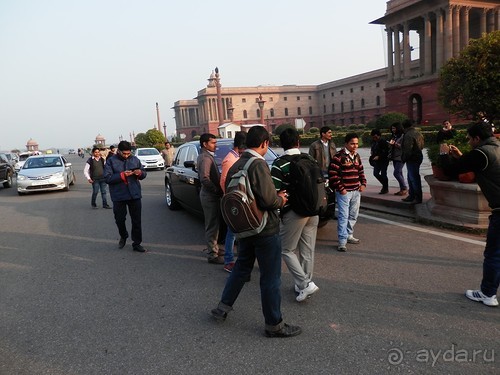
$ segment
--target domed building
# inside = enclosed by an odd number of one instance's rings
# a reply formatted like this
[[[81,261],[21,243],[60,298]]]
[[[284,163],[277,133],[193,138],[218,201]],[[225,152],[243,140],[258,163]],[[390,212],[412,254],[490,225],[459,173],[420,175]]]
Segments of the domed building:
[[[38,142],[30,138],[31,139],[27,142],[26,147],[27,151],[36,152],[40,151],[39,150],[39,146]]]
[[[99,147],[105,147],[105,138],[100,134],[98,134],[95,139],[95,145]]]

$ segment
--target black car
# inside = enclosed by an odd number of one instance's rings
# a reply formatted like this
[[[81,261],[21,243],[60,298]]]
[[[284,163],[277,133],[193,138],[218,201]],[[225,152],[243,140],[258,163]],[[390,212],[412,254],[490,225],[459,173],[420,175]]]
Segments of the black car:
[[[198,176],[196,165],[197,159],[200,152],[200,145],[199,141],[191,141],[178,147],[172,166],[166,169],[165,178],[165,198],[167,206],[173,211],[182,207],[203,218],[203,211],[199,196],[201,185]],[[222,162],[225,157],[233,147],[233,139],[217,139],[217,148],[215,152],[215,159],[220,171]],[[271,166],[277,154],[269,148],[264,160]]]
[[[4,188],[10,188],[12,185],[14,170],[12,165],[5,154],[1,153],[0,154],[0,183],[2,183]]]

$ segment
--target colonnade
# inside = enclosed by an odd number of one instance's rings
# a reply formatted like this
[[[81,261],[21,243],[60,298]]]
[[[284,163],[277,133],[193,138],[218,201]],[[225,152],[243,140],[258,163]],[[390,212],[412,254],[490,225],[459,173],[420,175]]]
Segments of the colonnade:
[[[436,73],[448,59],[458,56],[460,51],[469,43],[470,38],[479,38],[482,34],[500,29],[500,7],[492,8],[479,8],[461,5],[450,5],[423,14],[419,17],[409,19],[397,24],[386,25],[388,52],[388,82],[411,78],[411,61],[410,30],[416,30],[419,35],[420,69],[419,75],[426,76]]]

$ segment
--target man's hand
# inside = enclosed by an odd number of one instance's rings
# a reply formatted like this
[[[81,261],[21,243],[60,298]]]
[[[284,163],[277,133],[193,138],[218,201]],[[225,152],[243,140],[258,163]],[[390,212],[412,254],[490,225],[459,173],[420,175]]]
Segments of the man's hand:
[[[288,195],[286,191],[287,190],[281,190],[278,192],[278,196],[282,198],[283,202],[282,207],[287,203],[288,199]]]
[[[360,185],[359,191],[362,192],[365,190],[366,186],[362,185]]]
[[[92,184],[94,182],[91,178],[87,180],[89,181],[88,182]]]

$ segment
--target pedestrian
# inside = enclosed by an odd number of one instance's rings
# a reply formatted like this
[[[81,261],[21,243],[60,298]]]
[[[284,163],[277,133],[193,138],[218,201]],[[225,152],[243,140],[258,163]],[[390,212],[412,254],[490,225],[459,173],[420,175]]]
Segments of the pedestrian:
[[[232,272],[226,282],[218,307],[210,311],[217,320],[224,321],[231,310],[243,287],[250,276],[256,259],[259,265],[262,312],[265,320],[265,335],[269,337],[286,337],[295,336],[301,333],[301,327],[286,324],[283,320],[281,310],[281,245],[279,233],[279,218],[277,210],[285,205],[287,200],[285,192],[276,193],[269,169],[264,157],[268,149],[270,137],[266,129],[261,126],[253,126],[248,132],[246,142],[247,149],[229,170],[229,176],[243,168],[250,158],[254,157],[258,158],[250,166],[248,170],[248,177],[256,194],[257,205],[268,212],[267,226],[259,233],[239,240],[238,257]]]
[[[447,120],[443,121],[443,126],[438,132],[436,138],[436,142],[439,144],[443,143],[444,141],[449,140],[455,137],[456,133],[455,129],[453,129],[451,122]]]
[[[101,155],[99,147],[92,147],[92,155],[87,161],[84,167],[84,175],[87,180],[92,186],[91,207],[95,209],[97,208],[96,201],[97,196],[100,190],[102,200],[103,208],[107,209],[111,209],[107,202],[107,185],[104,176],[104,166],[105,164],[104,159]]]
[[[240,131],[235,133],[233,144],[233,147],[223,160],[222,162],[222,166],[220,182],[221,189],[225,192],[226,181],[229,169],[239,158],[245,148],[246,133]],[[234,266],[234,251],[235,235],[228,226],[225,239],[224,268],[225,271],[231,273]]]
[[[338,240],[338,251],[345,252],[347,243],[354,244],[360,243],[359,239],[353,236],[354,229],[359,213],[361,194],[366,187],[367,182],[365,177],[363,165],[360,156],[357,152],[359,145],[359,139],[356,133],[348,133],[345,137],[345,146],[333,157],[329,170],[330,186],[335,189],[336,198],[338,209],[338,220],[337,224]]]
[[[174,158],[175,152],[175,148],[170,144],[171,143],[167,141],[163,144],[165,145],[165,149],[162,150],[162,154],[165,164],[165,168],[168,167],[172,166]]]
[[[114,145],[110,145],[108,155],[107,153],[106,161],[112,157],[112,156],[116,154],[116,147]]]
[[[325,178],[328,176],[328,169],[331,161],[337,152],[335,144],[332,139],[333,134],[331,128],[325,126],[320,129],[320,139],[316,140],[311,144],[309,149],[309,153],[318,163],[323,173]]]
[[[477,183],[488,202],[492,212],[489,218],[489,224],[486,239],[483,264],[483,275],[480,290],[467,290],[465,294],[467,298],[477,301],[489,306],[498,306],[497,293],[500,282],[500,143],[494,135],[490,124],[478,122],[469,127],[467,131],[469,143],[473,150],[468,153],[464,154],[454,145],[442,145],[440,151],[445,167],[451,169],[454,173],[475,172]]]
[[[403,168],[405,163],[401,159],[402,151],[401,146],[404,134],[403,128],[401,124],[398,122],[391,125],[391,138],[389,142],[390,148],[389,155],[389,159],[392,160],[394,169],[393,175],[398,182],[400,190],[393,194],[399,196],[404,196],[408,194],[408,190],[403,174]]]
[[[387,194],[389,190],[388,189],[388,183],[387,170],[389,162],[389,145],[388,141],[381,137],[381,133],[379,129],[372,129],[371,133],[372,141],[371,150],[371,154],[369,160],[371,166],[373,166],[373,174],[376,179],[382,184],[382,188],[378,194]]]
[[[407,169],[407,178],[409,186],[409,192],[408,197],[401,199],[405,202],[415,204],[422,203],[423,196],[420,172],[420,166],[423,160],[423,155],[422,150],[424,146],[424,140],[421,134],[413,125],[413,121],[409,120],[405,120],[403,123],[404,134],[402,144],[402,153],[401,157],[402,161],[406,163]]]
[[[205,230],[205,237],[207,244],[208,262],[214,264],[224,264],[224,250],[221,251],[218,246],[218,237],[221,217],[220,206],[220,199],[223,194],[220,184],[220,174],[215,159],[215,152],[217,145],[217,141],[215,135],[209,133],[205,133],[200,136],[200,142],[201,150],[197,160],[197,166],[199,179],[201,186],[200,193],[200,200],[204,214]]]
[[[104,176],[109,186],[111,198],[113,202],[113,209],[115,220],[120,236],[118,247],[121,249],[125,246],[128,235],[126,224],[127,207],[131,218],[132,226],[131,234],[133,250],[139,252],[146,252],[146,249],[141,245],[142,241],[142,226],[141,221],[142,199],[140,180],[146,179],[147,174],[139,159],[132,154],[130,141],[121,141],[118,145],[118,150],[116,155],[108,160],[105,165]]]
[[[294,202],[292,197],[280,211],[281,220],[280,229],[280,235],[282,246],[282,256],[294,280],[294,289],[297,294],[296,299],[297,302],[302,302],[319,290],[318,286],[312,281],[314,264],[314,254],[319,216],[301,216],[292,209]],[[290,170],[294,155],[301,155],[299,148],[299,135],[296,129],[288,128],[283,131],[280,135],[280,143],[284,150],[284,155],[274,160],[271,170],[271,174],[277,191],[286,191],[292,196],[294,191],[292,186],[293,182],[290,177]],[[303,154],[313,160],[309,154]]]

